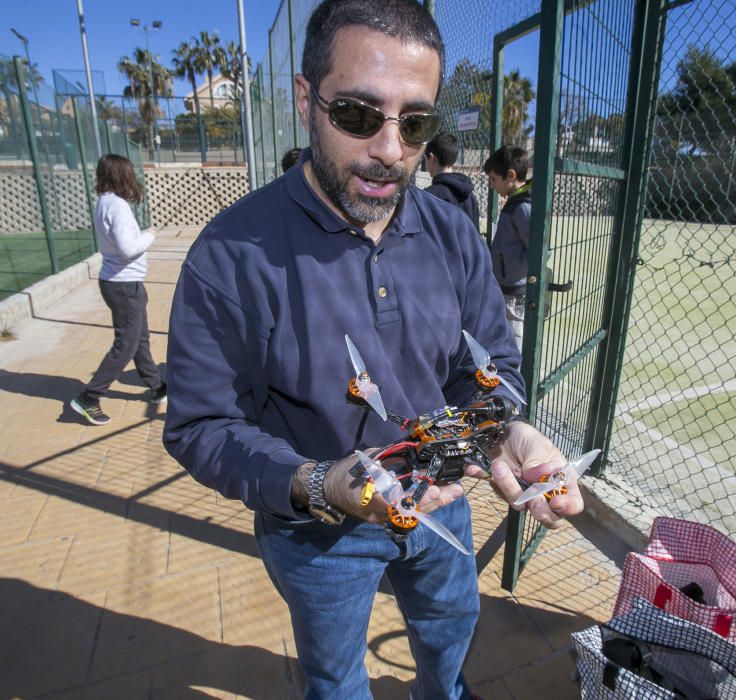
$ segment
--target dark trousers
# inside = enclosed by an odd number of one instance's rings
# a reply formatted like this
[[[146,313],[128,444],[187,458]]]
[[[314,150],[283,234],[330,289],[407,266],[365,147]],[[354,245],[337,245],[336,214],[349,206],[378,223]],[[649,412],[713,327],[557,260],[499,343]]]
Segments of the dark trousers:
[[[112,320],[114,331],[114,342],[82,395],[83,400],[90,402],[98,401],[122,372],[128,363],[132,360],[139,375],[146,385],[153,389],[158,388],[162,382],[160,372],[151,355],[146,307],[148,297],[143,282],[116,282],[99,280],[100,291],[105,302],[112,312]]]

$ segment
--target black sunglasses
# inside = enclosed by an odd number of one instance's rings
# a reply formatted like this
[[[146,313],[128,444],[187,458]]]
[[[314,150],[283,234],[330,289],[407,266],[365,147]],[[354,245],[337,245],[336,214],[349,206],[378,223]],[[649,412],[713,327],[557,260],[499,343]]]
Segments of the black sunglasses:
[[[396,117],[386,116],[380,109],[354,98],[341,97],[328,101],[319,94],[314,87],[310,86],[317,99],[326,106],[331,123],[338,129],[352,136],[367,138],[372,136],[379,132],[385,121],[390,120],[398,122],[399,132],[402,139],[407,145],[416,146],[428,143],[440,130],[442,123],[442,117],[437,112],[421,113],[411,113]]]

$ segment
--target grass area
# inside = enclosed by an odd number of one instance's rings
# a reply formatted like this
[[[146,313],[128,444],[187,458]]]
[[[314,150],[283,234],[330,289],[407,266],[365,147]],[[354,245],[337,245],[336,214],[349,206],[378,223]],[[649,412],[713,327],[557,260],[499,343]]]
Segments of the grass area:
[[[47,241],[43,231],[23,234],[0,235],[0,299],[5,298],[50,275],[52,271]],[[53,237],[59,270],[63,270],[86,258],[94,252],[92,230],[87,230],[54,232]]]

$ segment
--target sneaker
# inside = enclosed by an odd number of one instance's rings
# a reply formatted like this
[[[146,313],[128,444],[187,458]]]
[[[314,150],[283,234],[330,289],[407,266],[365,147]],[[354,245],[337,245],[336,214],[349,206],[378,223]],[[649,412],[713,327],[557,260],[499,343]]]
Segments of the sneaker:
[[[162,382],[162,384],[156,389],[151,389],[149,399],[150,404],[159,404],[163,403],[167,401],[167,386],[166,382]]]
[[[93,404],[85,404],[79,397],[70,401],[70,405],[73,410],[85,418],[90,424],[97,425],[104,425],[110,422],[111,418],[102,411],[99,401]]]

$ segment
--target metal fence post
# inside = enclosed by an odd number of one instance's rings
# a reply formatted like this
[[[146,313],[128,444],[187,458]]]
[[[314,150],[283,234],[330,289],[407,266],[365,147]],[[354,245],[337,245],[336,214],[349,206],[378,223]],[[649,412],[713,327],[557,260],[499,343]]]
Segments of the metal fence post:
[[[94,234],[94,206],[93,199],[91,194],[86,157],[86,152],[83,133],[81,126],[77,101],[77,97],[71,97],[76,130],[79,147],[83,176],[92,232],[93,249],[97,252],[97,240]]]
[[[564,0],[542,0],[540,19],[540,39],[537,104],[546,106],[537,113],[535,133],[534,183],[531,206],[529,264],[526,295],[526,310],[523,337],[522,372],[527,388],[529,419],[533,421],[536,413],[541,359],[542,325],[547,281],[546,262],[550,236],[552,203],[554,186],[556,145],[559,116],[563,24],[564,20]]]
[[[624,149],[628,174],[620,205],[618,255],[614,256],[618,266],[615,275],[611,275],[616,287],[607,290],[606,308],[610,309],[610,341],[608,351],[599,361],[595,374],[593,404],[600,407],[598,415],[592,416],[587,432],[589,444],[603,445],[604,458],[591,473],[599,474],[607,458],[612,431],[631,308],[642,219],[646,194],[647,170],[655,112],[657,87],[662,54],[666,13],[663,0],[639,0],[637,4],[632,65],[627,93],[631,98],[630,116],[626,129]],[[601,397],[609,397],[606,402]]]
[[[104,126],[105,135],[106,139],[107,152],[110,153],[113,151],[111,139],[109,123],[107,119],[103,119],[102,122]]]
[[[292,80],[291,83],[293,134],[293,145],[295,148],[298,144],[298,130],[299,116],[297,108],[293,77],[297,72],[295,50],[295,39],[293,17],[293,0],[288,0],[288,7],[289,30],[290,40],[290,60]]]
[[[494,38],[493,53],[493,76],[491,100],[493,119],[491,126],[490,153],[494,152],[501,147],[503,122],[504,47],[502,43]],[[486,240],[490,248],[499,214],[498,194],[488,186],[488,198],[487,217]]]
[[[265,148],[265,143],[263,119],[263,71],[262,64],[260,64],[257,73],[257,78],[259,86],[259,115],[261,139],[261,158],[262,178],[262,182],[266,184],[266,171]]]
[[[46,237],[52,271],[55,275],[59,270],[52,227],[47,204],[39,154],[30,106],[26,92],[25,73],[22,59],[18,56],[14,56],[13,60],[21,105],[22,116],[27,136],[30,156],[31,156],[44,229]]]
[[[522,358],[522,374],[527,388],[528,416],[533,423],[537,412],[542,336],[542,318],[546,285],[545,252],[548,248],[551,224],[548,215],[553,197],[554,179],[554,161],[559,109],[560,72],[562,57],[562,31],[564,19],[564,0],[542,0],[539,22],[540,42],[538,65],[538,105],[545,105],[545,110],[537,110],[535,156],[534,185],[531,210],[529,262]],[[540,531],[522,554],[522,548],[527,514],[509,508],[501,586],[506,590],[513,590],[523,565],[522,556],[526,562],[539,542]],[[503,75],[498,75],[495,90],[503,95]]]
[[[276,96],[274,84],[274,70],[273,47],[273,26],[269,30],[269,56],[270,78],[271,110],[272,132],[274,163],[274,169],[273,178],[278,177],[277,166],[279,161],[277,149],[276,107]]]
[[[196,114],[199,144],[200,148],[201,160],[202,163],[206,163],[207,159],[206,136],[200,110]]]

